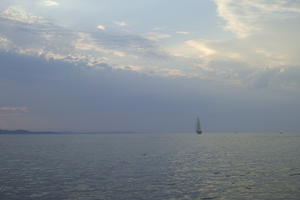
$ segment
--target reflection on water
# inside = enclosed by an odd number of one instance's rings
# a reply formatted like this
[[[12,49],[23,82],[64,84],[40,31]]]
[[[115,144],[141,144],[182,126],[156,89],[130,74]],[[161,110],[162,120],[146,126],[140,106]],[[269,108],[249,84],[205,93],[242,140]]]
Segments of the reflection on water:
[[[99,199],[107,200],[114,199],[165,199],[205,199],[231,199],[300,199],[300,135],[278,134],[213,134],[209,135],[175,134],[152,135],[148,134],[117,134],[107,135],[0,135],[0,199],[8,200],[13,199],[71,199],[90,200]]]

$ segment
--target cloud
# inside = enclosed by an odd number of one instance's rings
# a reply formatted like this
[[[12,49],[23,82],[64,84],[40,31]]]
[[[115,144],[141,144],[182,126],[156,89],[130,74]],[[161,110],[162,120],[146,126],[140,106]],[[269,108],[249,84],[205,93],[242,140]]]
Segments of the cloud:
[[[190,34],[190,32],[184,31],[176,31],[177,34],[186,35]]]
[[[276,1],[259,0],[247,1],[223,0],[214,0],[217,6],[217,11],[219,16],[224,19],[226,24],[225,29],[233,32],[236,36],[240,38],[244,38],[261,31],[265,29],[264,25],[272,20],[279,17],[287,19],[291,17],[299,15],[300,11],[300,3],[295,1],[288,0]]]
[[[151,32],[147,34],[146,33],[146,38],[152,40],[157,41],[163,39],[169,38],[172,37],[171,35],[162,33],[155,32]]]
[[[46,6],[57,6],[61,5],[57,2],[52,0],[47,0],[43,1],[43,4]]]
[[[19,22],[27,23],[31,24],[38,23],[43,23],[46,21],[41,17],[37,17],[39,16],[32,15],[28,13],[21,8],[15,7],[9,7],[9,8],[3,11],[0,15],[1,18],[7,19]]]
[[[12,45],[10,41],[5,37],[2,37],[0,34],[0,49],[9,49]]]
[[[166,78],[160,78],[163,76],[144,76],[139,71],[144,70],[143,66],[133,65],[123,65],[117,70],[111,71],[112,67],[106,64],[101,64],[102,68],[101,70],[83,65],[76,65],[62,61],[57,61],[53,60],[47,61],[41,57],[3,53],[0,52],[0,58],[3,64],[1,68],[0,79],[0,88],[3,93],[2,104],[6,104],[13,99],[18,104],[23,101],[28,101],[31,112],[25,114],[32,118],[38,118],[49,123],[41,125],[32,124],[32,127],[43,126],[44,129],[53,129],[57,128],[62,129],[104,129],[108,128],[132,130],[138,128],[143,128],[143,124],[137,127],[133,122],[137,119],[141,119],[141,114],[146,112],[150,115],[157,115],[152,112],[160,112],[163,110],[169,111],[170,101],[173,91],[167,89],[172,86]],[[120,127],[115,126],[111,127],[112,120],[115,116],[126,119],[121,121]],[[1,119],[1,123],[15,122],[18,126],[23,119]],[[173,77],[173,73],[178,75],[178,71],[166,71],[159,74],[171,74],[167,77]],[[54,95],[61,97],[56,101],[52,101]],[[31,98],[38,93],[39,98]],[[8,86],[5,91],[2,89]],[[27,93],[23,93],[24,89]],[[180,98],[184,97],[179,95]]]
[[[80,32],[82,33],[78,33],[78,39],[73,43],[76,50],[79,50],[89,52],[94,51],[100,53],[122,57],[126,56],[126,53],[119,50],[110,49],[102,47],[101,46],[97,44],[97,40],[90,35],[91,34]]]
[[[216,54],[216,51],[215,50],[208,47],[204,44],[200,42],[192,40],[189,40],[185,42],[188,46],[192,47],[198,51],[199,51],[199,56],[200,58],[210,56]]]
[[[107,31],[75,31],[54,24],[49,20],[27,12],[20,7],[11,7],[0,14],[0,49],[25,55],[32,55],[42,57],[48,60],[60,60],[78,65],[83,64],[98,69],[103,69],[104,63],[112,70],[123,70],[132,71],[153,76],[194,78],[231,83],[246,87],[255,82],[255,77],[260,77],[261,69],[268,67],[282,69],[291,66],[299,66],[300,59],[297,53],[300,51],[299,47],[298,30],[294,10],[288,21],[281,22],[281,14],[273,16],[264,28],[265,32],[253,32],[246,37],[241,37],[219,40],[206,40],[199,38],[191,38],[185,41],[165,46],[161,45],[158,41],[172,37],[172,35],[155,31],[145,35],[140,35],[127,32],[106,30],[104,25],[99,24],[98,29]],[[186,31],[180,31],[176,34],[186,34]],[[299,86],[297,82],[289,85]],[[270,73],[270,76],[276,76],[276,73]]]
[[[164,67],[165,70],[161,70],[157,67],[151,67],[162,65],[161,60],[168,59],[168,55],[156,47],[154,42],[146,38],[137,35],[120,32],[101,31],[91,32],[76,32],[53,24],[45,19],[40,20],[33,23],[27,20],[19,20],[19,18],[0,18],[1,25],[0,37],[0,47],[6,51],[14,52],[19,54],[28,55],[32,55],[42,57],[48,60],[62,60],[66,62],[78,64],[84,64],[88,66],[101,69],[104,62],[112,69],[119,70],[128,70],[137,71],[141,73],[163,76],[167,75],[170,76],[173,74],[177,76],[180,73],[169,73],[174,66],[169,65],[169,71]],[[25,16],[34,16],[24,11],[23,10]],[[139,66],[139,68],[135,67],[125,67],[128,66]],[[148,64],[151,59],[152,66]],[[149,72],[154,70],[155,73]]]
[[[114,21],[113,23],[118,26],[124,27],[122,26],[127,26],[127,23],[123,21]]]
[[[97,27],[96,28],[100,30],[104,30],[102,31],[106,30],[106,27],[104,25],[97,25]]]
[[[128,65],[126,66],[119,66],[118,69],[127,70],[139,72],[143,70],[144,68],[144,67],[136,65]]]
[[[126,69],[119,69],[112,72],[112,66],[103,63],[101,70],[81,64],[79,65],[65,62],[61,60],[46,60],[42,57],[30,56],[11,53],[0,53],[1,67],[0,79],[1,103],[3,110],[15,110],[14,105],[26,105],[30,110],[25,116],[22,111],[18,112],[12,111],[0,111],[1,127],[13,129],[18,128],[50,130],[112,130],[155,131],[188,131],[193,129],[191,122],[199,112],[205,117],[206,130],[215,131],[236,130],[237,126],[241,130],[263,130],[267,125],[272,131],[284,128],[291,130],[299,130],[299,90],[295,90],[291,93],[282,92],[275,88],[271,90],[264,90],[269,84],[278,83],[291,87],[284,82],[294,76],[293,80],[298,81],[299,68],[289,68],[282,72],[273,69],[272,72],[262,72],[261,77],[268,76],[268,83],[257,81],[256,88],[240,88],[226,85],[220,82],[182,76],[182,70],[177,70],[156,66],[161,71],[160,76],[152,76],[139,73],[150,68],[137,65],[128,65]],[[215,70],[227,66],[216,65]],[[59,97],[54,102],[52,97]],[[256,92],[258,87],[262,92]],[[234,63],[227,63],[229,67]],[[159,73],[156,69],[153,73]],[[279,127],[273,126],[279,123]]]
[[[300,88],[300,84],[295,77],[300,77],[300,71],[294,70],[294,78],[285,75],[293,69],[299,67],[299,63],[291,62],[291,57],[296,56],[294,52],[289,55],[276,52],[275,48],[265,51],[258,48],[263,46],[263,42],[258,41],[253,38],[248,38],[246,39],[242,39],[225,41],[203,40],[189,40],[168,50],[173,55],[183,60],[187,60],[187,64],[190,60],[194,60],[194,62],[190,62],[190,69],[185,68],[185,72],[194,70],[194,76],[203,79],[215,81],[224,81],[240,87],[251,87],[259,89],[268,88],[287,90],[294,91]],[[295,65],[290,64],[295,63]]]
[[[219,17],[223,20],[225,29],[231,31],[234,35],[219,33],[222,39],[210,35],[205,39],[181,30],[176,32],[165,29],[152,30],[147,36],[111,27],[106,29],[105,25],[98,25],[91,21],[83,26],[80,21],[91,17],[96,21],[96,17],[79,15],[78,26],[75,28],[59,26],[49,19],[26,11],[36,11],[44,16],[51,16],[61,24],[69,24],[69,19],[60,17],[57,13],[45,13],[35,8],[30,8],[23,2],[0,13],[0,70],[1,110],[2,115],[17,115],[23,117],[24,108],[10,105],[24,105],[31,111],[26,114],[26,118],[41,119],[47,125],[41,125],[40,121],[32,120],[32,127],[72,129],[105,129],[111,127],[123,129],[132,128],[142,129],[147,126],[158,127],[168,129],[181,130],[184,123],[189,127],[192,120],[188,116],[196,116],[198,107],[207,120],[206,126],[212,126],[223,123],[230,128],[226,120],[232,120],[231,128],[236,129],[236,124],[251,122],[249,127],[262,121],[271,125],[278,124],[290,127],[284,119],[299,119],[299,105],[300,72],[299,63],[299,26],[298,5],[296,1],[251,1],[217,1]],[[17,121],[12,118],[5,121],[13,127],[24,119]],[[283,105],[288,106],[291,112],[281,113]],[[278,115],[270,114],[271,119],[264,114],[277,110]],[[253,109],[257,107],[255,116],[249,118]],[[278,117],[278,123],[271,122],[273,116]],[[126,22],[119,22],[115,25],[125,26]],[[258,109],[255,101],[263,102]],[[230,116],[233,110],[238,112],[234,117]],[[292,105],[286,100],[295,99]],[[170,120],[166,123],[160,123],[165,119]],[[174,127],[176,117],[179,123]],[[147,119],[143,119],[144,114],[147,113]],[[220,126],[218,130],[226,130]],[[52,101],[58,95],[57,101]],[[280,102],[274,106],[274,101]],[[113,122],[118,121],[117,127]],[[45,2],[39,0],[31,2]]]
[[[0,113],[1,111],[8,112],[26,112],[28,111],[28,107],[24,106],[15,107],[11,106],[0,106]]]
[[[200,38],[192,38],[186,41],[175,44],[166,48],[170,55],[175,56],[179,59],[192,61],[194,59],[194,64],[189,65],[195,67],[198,74],[205,78],[209,79],[226,80],[240,84],[244,86],[255,85],[259,85],[270,88],[278,87],[281,88],[299,88],[299,83],[292,80],[285,80],[283,84],[277,84],[275,80],[279,82],[283,77],[280,71],[295,67],[300,67],[300,58],[297,53],[300,52],[300,42],[299,38],[300,30],[299,24],[300,16],[300,3],[295,1],[290,1],[286,0],[280,1],[255,0],[251,1],[215,0],[218,10],[218,14],[225,22],[224,26],[225,30],[231,31],[237,37],[224,37],[221,39],[210,38],[209,40]],[[264,85],[261,82],[265,79]],[[299,76],[299,72],[295,72]]]

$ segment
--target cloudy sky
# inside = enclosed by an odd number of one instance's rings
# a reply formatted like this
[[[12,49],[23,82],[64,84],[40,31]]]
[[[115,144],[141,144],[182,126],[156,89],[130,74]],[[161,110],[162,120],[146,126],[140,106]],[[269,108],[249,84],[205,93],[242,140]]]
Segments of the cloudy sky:
[[[300,131],[300,1],[290,0],[280,0],[276,1],[264,0],[239,1],[231,0],[175,0],[171,1],[157,0],[91,0],[87,1],[71,0],[0,0],[0,128],[7,129],[90,131],[119,131],[123,130],[149,132],[194,132],[195,117],[200,117],[205,132],[277,132],[281,131],[292,132]]]

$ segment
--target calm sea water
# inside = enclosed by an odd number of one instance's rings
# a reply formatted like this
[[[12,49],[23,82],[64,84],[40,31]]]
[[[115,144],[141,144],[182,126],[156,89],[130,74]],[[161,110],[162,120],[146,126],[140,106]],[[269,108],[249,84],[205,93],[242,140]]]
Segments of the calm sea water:
[[[300,200],[300,134],[205,134],[201,135],[191,134],[90,134],[73,135],[0,135],[0,200],[50,199],[91,200],[108,200],[161,199],[165,200],[204,199],[225,199],[274,200],[279,199]]]

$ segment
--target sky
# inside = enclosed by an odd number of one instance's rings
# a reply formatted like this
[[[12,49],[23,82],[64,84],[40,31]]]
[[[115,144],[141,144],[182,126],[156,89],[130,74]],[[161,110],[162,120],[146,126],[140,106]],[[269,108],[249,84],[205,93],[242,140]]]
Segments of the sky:
[[[159,0],[91,0],[87,1],[71,0],[0,0],[0,129],[17,129],[63,131],[124,131],[147,132],[194,132],[196,119],[199,115],[204,132],[300,132],[300,22],[300,1],[290,0],[271,1],[267,0],[238,1],[230,0],[175,0],[171,1]]]

